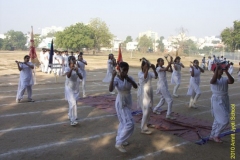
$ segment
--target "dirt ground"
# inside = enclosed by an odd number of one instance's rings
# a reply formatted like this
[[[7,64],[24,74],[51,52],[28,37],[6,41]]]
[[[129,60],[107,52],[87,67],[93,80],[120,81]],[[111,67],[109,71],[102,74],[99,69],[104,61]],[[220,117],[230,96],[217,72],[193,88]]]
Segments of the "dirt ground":
[[[105,111],[89,106],[85,106],[78,102],[78,120],[79,124],[75,127],[70,126],[69,120],[67,119],[68,103],[64,99],[64,87],[65,77],[58,77],[56,82],[55,76],[51,74],[40,73],[40,69],[36,69],[36,85],[33,86],[33,95],[34,103],[28,103],[25,95],[25,99],[20,103],[15,103],[19,72],[14,61],[17,60],[22,60],[24,55],[29,52],[0,52],[0,131],[0,159],[19,159],[23,160],[36,159],[57,159],[106,160],[145,159],[149,160],[156,159],[178,159],[189,160],[194,159],[201,160],[205,159],[220,160],[230,159],[231,137],[227,136],[223,138],[223,144],[209,142],[203,145],[198,145],[163,131],[152,129],[153,135],[144,135],[140,133],[140,124],[136,123],[134,132],[129,141],[130,145],[126,147],[127,153],[122,153],[115,149],[115,138],[118,125],[118,121],[116,116]],[[210,110],[210,102],[211,92],[209,83],[212,73],[207,71],[201,75],[201,88],[202,94],[197,104],[198,109],[188,109],[188,104],[189,98],[186,94],[190,76],[188,72],[189,61],[194,58],[186,57],[181,59],[187,67],[182,70],[182,83],[178,92],[180,96],[179,98],[174,98],[173,107],[173,111],[183,115],[191,116],[203,120],[213,121]],[[107,54],[103,54],[96,55],[84,55],[84,59],[88,62],[87,68],[87,80],[86,87],[87,95],[98,95],[109,94],[108,89],[108,84],[101,82],[106,73],[106,68]],[[130,68],[129,75],[133,76],[136,82],[140,64],[139,59],[143,56],[150,59],[150,61],[155,63],[157,58],[164,56],[151,54],[133,55],[132,60],[129,53],[123,53],[123,59],[130,64]],[[236,108],[235,112],[237,128],[240,128],[240,91],[240,82],[237,82],[236,68],[234,72],[235,83],[229,86],[230,103],[235,104]],[[240,159],[240,134],[238,133],[235,140],[235,159]],[[170,93],[172,93],[173,87],[170,83],[170,73],[167,75]],[[136,97],[137,90],[132,89],[133,101],[136,101]],[[154,97],[154,104],[158,103],[159,98],[156,94]],[[153,88],[156,90],[157,80],[153,80]],[[166,104],[162,108],[164,109],[168,108]],[[196,58],[201,61],[201,56]],[[118,57],[116,52],[115,57]]]

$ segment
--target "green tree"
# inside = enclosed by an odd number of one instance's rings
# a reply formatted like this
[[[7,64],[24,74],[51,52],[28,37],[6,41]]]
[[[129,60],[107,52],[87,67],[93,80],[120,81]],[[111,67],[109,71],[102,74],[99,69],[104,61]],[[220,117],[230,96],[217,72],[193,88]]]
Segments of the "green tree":
[[[110,33],[109,28],[108,28],[106,23],[99,18],[95,18],[90,21],[89,26],[92,28],[94,37],[94,47],[96,50],[100,50],[101,47],[112,47],[111,45],[111,41],[113,37],[114,36]]]
[[[40,34],[34,34],[34,42],[36,49],[38,47],[42,40],[42,37],[41,39]]]
[[[187,54],[194,53],[192,52],[197,52],[198,51],[197,44],[193,41],[190,39],[185,41],[184,40],[183,44],[182,44],[184,49],[183,52]]]
[[[145,52],[149,49],[152,49],[153,47],[153,43],[151,39],[152,38],[150,38],[145,35],[143,36],[139,39],[138,47],[138,49],[139,47],[141,52]]]
[[[158,44],[157,48],[162,52],[164,52],[164,48],[165,50],[164,46],[163,42],[162,42],[164,38],[162,35],[159,40],[156,41]]]
[[[6,37],[3,41],[3,47],[1,47],[5,50],[16,50],[20,49],[22,50],[26,49],[26,46],[25,46],[27,39],[25,35],[20,31],[17,31],[11,30],[4,34]]]
[[[94,44],[94,37],[93,30],[87,25],[82,24],[84,23],[78,23],[76,24],[71,26],[64,29],[64,31],[56,33],[56,38],[55,43],[57,47],[62,48],[70,49],[75,50],[80,50],[83,48],[92,48]]]
[[[129,42],[132,42],[133,41],[131,36],[127,36],[126,39],[123,44],[124,44],[125,48],[127,46],[125,45]]]
[[[233,28],[232,27],[228,28],[225,28],[221,33],[222,40],[227,47],[226,48],[226,49],[230,49],[232,52],[237,49],[240,49],[240,21],[236,21],[232,22],[234,23]]]
[[[2,49],[3,43],[3,39],[1,37],[0,39],[0,51]]]

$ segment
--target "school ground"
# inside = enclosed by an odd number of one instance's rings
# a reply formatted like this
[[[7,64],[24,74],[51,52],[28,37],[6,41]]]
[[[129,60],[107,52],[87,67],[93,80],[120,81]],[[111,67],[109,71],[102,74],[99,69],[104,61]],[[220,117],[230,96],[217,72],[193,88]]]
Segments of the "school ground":
[[[0,52],[0,155],[0,159],[19,159],[23,160],[36,159],[59,159],[103,160],[154,159],[169,160],[173,159],[190,160],[194,159],[199,160],[207,159],[216,160],[221,160],[231,159],[230,153],[231,136],[226,136],[221,139],[225,141],[221,144],[212,142],[208,142],[203,145],[199,145],[163,131],[154,129],[150,129],[154,133],[151,135],[144,135],[140,133],[140,124],[136,123],[134,132],[129,141],[130,145],[126,147],[127,153],[121,153],[114,147],[115,143],[115,138],[118,125],[118,120],[116,116],[104,110],[85,105],[78,104],[78,120],[79,124],[75,127],[71,127],[67,116],[68,108],[68,103],[64,99],[64,87],[65,77],[59,77],[55,79],[54,75],[45,74],[36,69],[36,85],[33,86],[33,95],[34,103],[27,102],[26,93],[23,102],[15,103],[19,72],[14,61],[17,60],[22,60],[24,55],[29,52]],[[202,94],[197,103],[198,109],[188,109],[189,96],[186,96],[189,80],[189,61],[194,59],[190,57],[186,57],[181,59],[187,67],[182,70],[182,83],[178,91],[180,98],[173,98],[173,111],[180,114],[204,120],[213,121],[210,110],[210,105],[211,92],[209,83],[212,73],[207,71],[201,75],[201,87]],[[87,80],[86,87],[87,95],[100,95],[109,94],[108,89],[108,84],[103,83],[102,80],[106,73],[106,68],[107,54],[90,55],[86,54],[83,58],[88,62],[87,71]],[[129,54],[123,52],[123,59],[131,64],[129,73],[137,82],[137,76],[140,66],[139,58],[143,56],[150,59],[151,62],[155,64],[157,57],[164,57],[160,55],[149,54],[135,55],[131,59]],[[235,83],[229,86],[230,103],[236,106],[235,114],[236,118],[235,122],[238,128],[240,128],[240,83],[235,78]],[[235,159],[240,159],[240,134],[235,134]],[[170,85],[170,73],[167,75],[170,93],[172,93],[173,85]],[[132,93],[133,101],[136,101],[136,96],[137,90],[132,89]],[[154,103],[157,104],[159,100],[158,96],[154,94]],[[153,80],[152,84],[155,92],[157,80]],[[237,78],[236,67],[233,76]],[[166,104],[162,108],[164,109],[168,108]],[[196,58],[201,61],[201,56]],[[114,56],[117,57],[117,52]]]

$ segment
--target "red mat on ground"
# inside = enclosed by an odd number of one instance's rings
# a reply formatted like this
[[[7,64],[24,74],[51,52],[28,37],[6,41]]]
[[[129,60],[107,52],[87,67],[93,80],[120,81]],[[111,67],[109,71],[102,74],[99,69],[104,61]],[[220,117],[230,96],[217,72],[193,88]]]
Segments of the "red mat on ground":
[[[150,122],[148,123],[155,125],[156,129],[163,131],[165,131],[177,136],[181,137],[187,140],[194,142],[200,139],[203,137],[209,136],[211,130],[212,122],[210,122],[199,119],[178,114],[179,113],[172,113],[178,118],[175,120],[169,120],[165,118],[166,114],[166,110],[165,110],[161,112],[161,115],[151,114]],[[83,105],[87,105],[106,110],[108,112],[112,113],[116,113],[115,108],[115,98],[117,98],[113,95],[102,95],[100,96],[91,96],[84,98],[79,99],[79,102]],[[141,123],[142,115],[143,114],[138,114],[140,115],[135,115],[133,116],[136,123]],[[137,110],[136,106],[136,102],[133,106],[133,110]]]

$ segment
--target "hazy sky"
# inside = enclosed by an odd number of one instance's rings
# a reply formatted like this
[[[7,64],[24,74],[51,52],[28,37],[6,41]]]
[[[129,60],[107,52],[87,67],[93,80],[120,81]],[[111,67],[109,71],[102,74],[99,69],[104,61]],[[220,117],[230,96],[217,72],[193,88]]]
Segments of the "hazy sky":
[[[6,33],[9,30],[21,31],[25,33],[30,30],[31,25],[33,25],[35,34],[41,32],[40,28],[49,27],[54,25],[65,27],[78,22],[88,23],[90,19],[98,17],[107,23],[111,32],[119,38],[124,39],[129,35],[135,39],[138,35],[139,32],[150,30],[158,32],[159,36],[164,36],[165,38],[171,35],[176,35],[177,31],[180,27],[187,28],[189,36],[204,37],[204,36],[219,35],[224,28],[233,26],[233,20],[240,20],[240,0],[118,0],[120,1],[112,0],[46,0],[0,0],[0,34]]]

